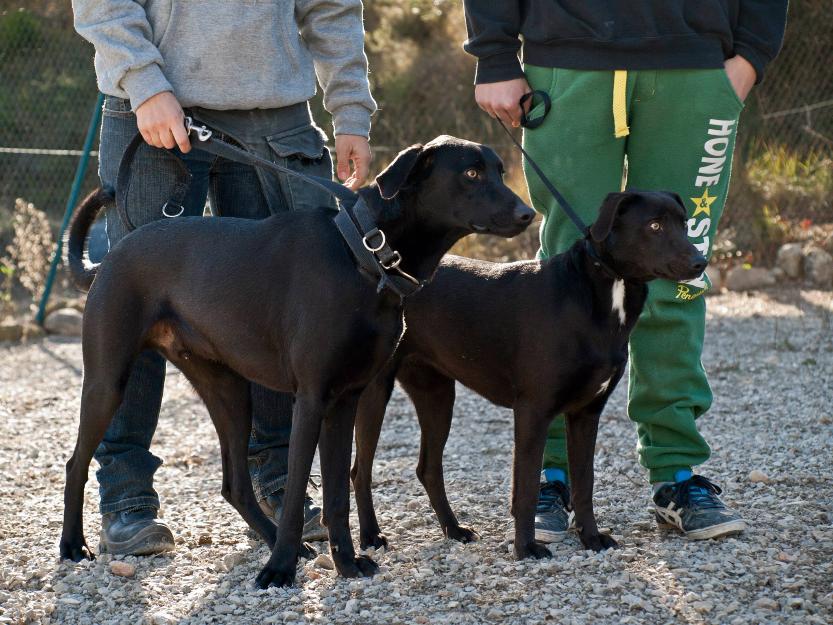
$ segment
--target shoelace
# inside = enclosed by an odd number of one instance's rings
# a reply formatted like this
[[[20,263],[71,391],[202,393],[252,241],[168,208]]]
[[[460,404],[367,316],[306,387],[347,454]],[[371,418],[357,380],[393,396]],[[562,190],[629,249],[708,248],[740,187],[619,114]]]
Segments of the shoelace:
[[[694,475],[687,480],[674,484],[672,487],[674,494],[672,498],[676,501],[677,505],[682,508],[695,507],[703,509],[720,509],[726,507],[717,496],[722,493],[722,489],[718,486],[706,478],[700,475]]]
[[[570,510],[570,497],[569,490],[563,482],[559,481],[546,482],[540,489],[537,508],[537,512],[545,512],[552,511],[556,506],[560,506],[567,510]]]

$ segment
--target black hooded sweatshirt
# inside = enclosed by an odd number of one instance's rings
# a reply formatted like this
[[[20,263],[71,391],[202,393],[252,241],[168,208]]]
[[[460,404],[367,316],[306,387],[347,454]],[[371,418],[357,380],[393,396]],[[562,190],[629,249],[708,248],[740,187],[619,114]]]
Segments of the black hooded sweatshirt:
[[[762,79],[765,66],[777,55],[782,43],[786,20],[787,0],[464,0],[468,35],[464,49],[479,59],[475,83],[492,83],[524,76],[517,53],[523,46],[523,61],[532,65],[587,70],[703,69],[723,67],[724,60],[735,55],[743,56],[755,69],[758,83]]]

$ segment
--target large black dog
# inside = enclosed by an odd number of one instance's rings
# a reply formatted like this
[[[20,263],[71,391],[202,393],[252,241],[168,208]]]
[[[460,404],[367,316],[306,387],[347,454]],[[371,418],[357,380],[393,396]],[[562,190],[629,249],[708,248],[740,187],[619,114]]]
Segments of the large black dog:
[[[342,576],[370,575],[378,568],[370,558],[356,557],[348,525],[350,460],[355,410],[363,388],[389,359],[403,332],[402,301],[357,269],[354,257],[333,223],[334,211],[324,209],[277,215],[264,220],[180,218],[156,222],[139,229],[123,239],[96,268],[83,265],[84,240],[103,201],[102,193],[93,193],[81,207],[72,226],[69,241],[70,266],[79,285],[90,287],[83,327],[84,374],[78,439],[68,467],[60,555],[77,561],[90,553],[83,536],[82,501],[89,463],[120,402],[132,363],[141,349],[156,348],[185,374],[206,404],[220,439],[223,471],[222,494],[274,551],[256,581],[260,587],[292,584],[302,546],[303,498],[316,445],[320,445],[324,516],[335,566]],[[391,246],[401,254],[401,269],[421,280],[428,280],[451,245],[467,233],[486,231],[505,236],[517,235],[532,221],[533,213],[502,181],[502,163],[492,149],[450,137],[440,137],[429,143],[404,150],[362,195]],[[251,419],[246,379],[295,395],[285,506],[277,531],[255,502],[246,462]]]
[[[511,511],[515,521],[515,557],[547,557],[550,551],[534,541],[534,519],[547,426],[556,414],[566,413],[569,467],[576,524],[584,547],[597,550],[615,546],[615,540],[598,532],[592,505],[594,447],[600,413],[626,368],[628,338],[642,310],[647,294],[647,282],[656,278],[683,280],[700,275],[707,262],[686,238],[686,212],[676,194],[628,192],[608,195],[587,239],[576,242],[568,252],[543,261],[496,264],[450,256],[443,260],[431,284],[407,302],[405,316],[408,329],[392,361],[367,388],[359,403],[356,426],[357,457],[352,472],[363,547],[386,545],[373,508],[371,489],[372,464],[385,410],[396,377],[415,405],[422,433],[417,475],[425,487],[446,536],[466,543],[477,535],[459,525],[446,497],[441,460],[452,420],[456,380],[497,404],[515,409],[515,441]]]

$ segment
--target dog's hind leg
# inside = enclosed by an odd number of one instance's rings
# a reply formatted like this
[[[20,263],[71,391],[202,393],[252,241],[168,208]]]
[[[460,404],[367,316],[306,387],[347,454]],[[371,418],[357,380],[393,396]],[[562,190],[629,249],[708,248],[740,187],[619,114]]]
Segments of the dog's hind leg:
[[[80,420],[77,441],[72,455],[66,466],[66,482],[64,496],[64,511],[62,535],[60,542],[60,556],[77,562],[85,557],[90,559],[94,556],[86,543],[83,532],[83,499],[84,487],[87,481],[90,462],[96,449],[102,440],[123,397],[123,388],[119,379],[111,379],[95,370],[89,369],[85,371],[82,389]]]
[[[336,569],[342,577],[371,577],[379,568],[368,556],[356,556],[349,526],[349,482],[353,427],[359,397],[359,393],[347,393],[336,402],[330,415],[326,417],[322,425],[319,444],[323,491],[323,523],[328,529],[331,554]]]
[[[249,439],[251,431],[251,403],[248,381],[223,365],[188,354],[187,358],[174,358],[174,362],[186,376],[205,403],[219,438],[223,473],[221,494],[239,513],[246,522],[266,543],[270,549],[274,547],[276,538],[276,527],[257,505],[247,464]]]
[[[295,397],[289,451],[289,463],[283,510],[279,522],[276,544],[268,561],[256,578],[256,585],[260,588],[264,589],[271,585],[280,586],[288,586],[294,582],[304,523],[304,499],[316,448],[318,444],[322,421],[326,410],[325,393],[321,391],[311,392],[300,388]],[[348,450],[352,432],[348,431],[347,435]],[[345,477],[349,469],[349,451],[348,453],[348,466],[345,470]]]
[[[455,382],[432,368],[414,363],[404,363],[397,377],[414,404],[421,429],[421,439],[419,457],[416,473],[418,478],[424,487],[444,533],[448,538],[466,543],[477,540],[478,534],[471,529],[460,525],[448,501],[444,480],[443,463],[443,454],[450,430],[455,399]]]
[[[351,473],[359,521],[360,546],[364,549],[370,547],[379,548],[388,546],[388,540],[381,532],[375,512],[372,495],[372,476],[373,462],[385,414],[386,407],[392,393],[395,377],[395,364],[392,363],[378,374],[365,389],[359,400],[355,425],[356,457]]]
[[[602,406],[592,405],[579,411],[566,414],[567,444],[572,503],[580,539],[584,547],[598,552],[616,546],[616,541],[608,535],[600,534],[597,527],[593,506],[594,471],[593,465],[597,431]]]

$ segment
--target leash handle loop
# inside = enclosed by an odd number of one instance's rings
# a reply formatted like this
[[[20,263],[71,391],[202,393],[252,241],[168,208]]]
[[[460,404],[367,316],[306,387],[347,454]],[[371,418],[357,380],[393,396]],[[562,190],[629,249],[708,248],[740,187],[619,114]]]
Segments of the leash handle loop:
[[[536,90],[524,94],[520,99],[521,115],[521,126],[528,129],[535,129],[542,125],[546,117],[550,112],[552,104],[551,99],[548,93],[542,90]],[[541,98],[544,105],[544,114],[533,119],[529,119],[525,110],[524,106],[528,100],[531,101],[530,110],[535,106],[534,100],[536,96]]]
[[[589,236],[589,227],[581,219],[570,204],[558,190],[545,174],[538,164],[532,158],[501,120],[496,118],[501,127],[513,143],[520,151],[545,186],[562,208],[565,213],[584,236]],[[536,91],[525,94],[521,97],[520,104],[522,108],[527,99],[536,95],[542,96],[545,106],[545,111],[549,111],[548,107],[551,103],[548,94],[542,91]],[[532,120],[527,120],[527,125],[531,122],[535,126],[524,126],[529,129],[539,127],[547,113],[543,117]]]

